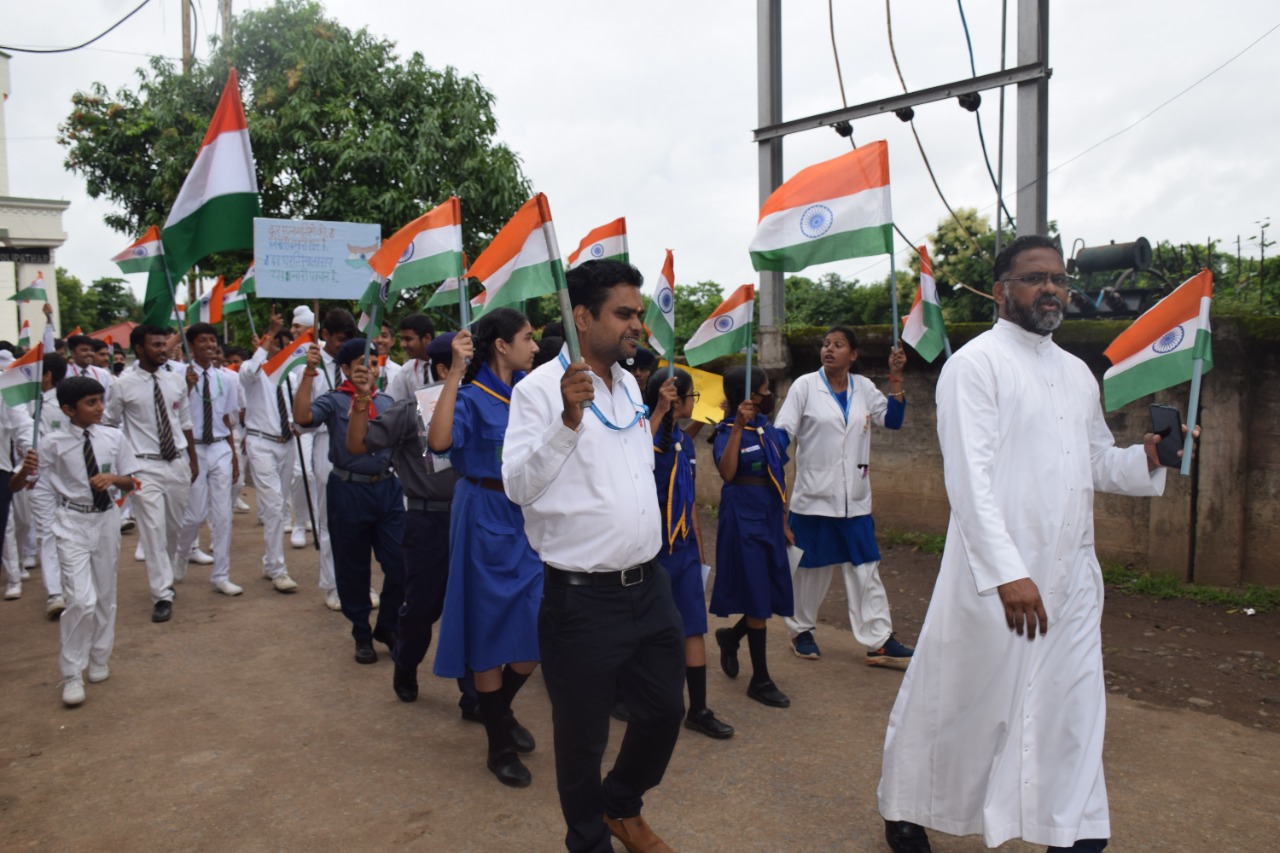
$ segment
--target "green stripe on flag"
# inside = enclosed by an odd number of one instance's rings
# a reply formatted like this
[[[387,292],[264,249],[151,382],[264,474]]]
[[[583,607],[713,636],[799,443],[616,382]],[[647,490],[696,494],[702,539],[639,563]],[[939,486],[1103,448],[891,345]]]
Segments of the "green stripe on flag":
[[[812,265],[859,257],[886,254],[892,251],[892,222],[881,225],[832,234],[777,249],[750,252],[755,270],[798,271]]]
[[[935,303],[923,300],[921,304],[923,319],[927,329],[919,341],[912,345],[918,354],[928,362],[932,363],[944,349],[945,324],[941,308]]]
[[[391,280],[391,293],[398,292],[415,287],[439,282],[458,275],[462,265],[460,252],[442,252],[435,255],[430,256],[401,265],[394,269]]]
[[[686,347],[685,354],[687,363],[692,367],[720,357],[736,354],[741,352],[752,344],[752,324],[748,323],[726,334],[720,335],[699,346],[693,347]]]
[[[1209,333],[1201,331],[1197,336],[1196,345],[1158,358],[1151,359],[1114,376],[1104,379],[1103,388],[1107,412],[1114,411],[1135,400],[1190,380],[1197,352],[1202,350],[1201,336],[1207,339]],[[1203,346],[1204,358],[1203,372],[1208,372],[1212,367],[1212,358],[1207,346]]]
[[[495,292],[489,292],[488,299],[477,316],[495,307],[519,304],[527,300],[556,292],[556,282],[551,262],[547,261],[515,269],[502,287]],[[560,263],[557,258],[554,263]]]
[[[253,247],[253,217],[261,215],[258,196],[251,193],[231,193],[209,199],[188,217],[166,228],[163,233],[164,256],[175,280],[183,275],[198,261],[210,254],[221,251]]]

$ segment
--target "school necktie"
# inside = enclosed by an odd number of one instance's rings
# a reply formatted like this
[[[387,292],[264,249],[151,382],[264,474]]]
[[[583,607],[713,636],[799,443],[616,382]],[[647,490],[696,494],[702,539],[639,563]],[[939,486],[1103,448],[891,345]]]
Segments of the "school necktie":
[[[278,410],[280,419],[280,438],[285,439],[289,437],[290,433],[289,418],[283,389],[277,385],[276,393]]]
[[[430,375],[429,371],[430,365],[430,360],[422,360],[422,369],[423,373],[422,382],[423,386],[430,384]]]
[[[209,371],[205,370],[203,376],[202,405],[202,442],[207,445],[213,443],[213,410],[209,384]]]
[[[84,431],[83,453],[88,479],[92,483],[93,478],[99,475],[100,471],[96,459],[89,431]],[[110,508],[111,500],[106,490],[98,490],[90,485],[93,498],[93,506],[97,511],[104,512]]]
[[[178,457],[178,452],[174,440],[172,426],[158,381],[158,375],[153,374],[153,392],[159,438],[160,454],[165,461],[172,461]]]

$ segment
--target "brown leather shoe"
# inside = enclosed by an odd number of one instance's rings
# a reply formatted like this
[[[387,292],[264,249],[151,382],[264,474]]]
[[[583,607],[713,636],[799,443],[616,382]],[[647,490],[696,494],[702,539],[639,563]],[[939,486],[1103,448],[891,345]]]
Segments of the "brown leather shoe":
[[[611,834],[620,841],[629,853],[674,853],[673,849],[655,834],[641,815],[619,819],[604,815],[604,821]]]

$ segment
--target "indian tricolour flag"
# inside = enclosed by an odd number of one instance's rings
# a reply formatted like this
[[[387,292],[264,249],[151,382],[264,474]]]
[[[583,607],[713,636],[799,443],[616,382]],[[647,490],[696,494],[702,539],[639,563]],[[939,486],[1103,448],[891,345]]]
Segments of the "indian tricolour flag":
[[[30,346],[30,325],[27,319],[22,320],[18,341],[18,346],[25,349]]]
[[[198,322],[215,324],[222,321],[224,292],[225,288],[223,276],[219,276],[214,285],[198,299]]]
[[[175,280],[183,275],[200,259],[214,252],[253,247],[252,218],[261,215],[255,167],[236,72],[232,69],[193,166],[178,194],[163,230],[162,238],[167,266]]]
[[[724,300],[700,326],[684,347],[687,364],[696,366],[716,358],[741,352],[752,344],[752,327],[754,304],[754,284],[743,284]]]
[[[918,250],[920,261],[920,285],[916,292],[912,307],[904,322],[901,338],[913,347],[926,361],[931,362],[944,350],[946,344],[944,320],[938,297],[930,258],[926,246],[919,246]]]
[[[572,269],[581,264],[591,260],[612,260],[628,263],[629,259],[625,217],[620,217],[612,222],[592,230],[583,239],[576,250],[570,254],[567,260],[567,269]]]
[[[226,286],[223,292],[223,314],[244,311],[248,308],[248,297],[240,291],[243,279],[237,279],[236,281]]]
[[[380,276],[391,281],[391,294],[458,276],[462,273],[462,239],[460,202],[457,197],[450,197],[447,201],[411,222],[382,243],[381,247],[368,259],[368,265]]]
[[[251,264],[250,266],[242,276],[240,280],[240,284],[239,293],[245,297],[256,296],[255,264]]]
[[[812,265],[851,258],[892,252],[892,220],[887,143],[878,141],[802,170],[772,193],[760,210],[758,226],[749,248],[754,269],[794,272]]]
[[[438,307],[456,304],[458,300],[459,278],[453,277],[442,282],[426,303],[426,307]]]
[[[484,310],[503,305],[519,304],[526,300],[556,292],[556,266],[562,263],[556,248],[554,257],[551,248],[557,246],[548,202],[544,194],[540,193],[525,203],[493,239],[468,270],[467,276],[479,279],[485,286]]]
[[[314,329],[309,329],[283,348],[263,365],[263,372],[268,381],[278,386],[283,385],[291,371],[300,366],[304,365],[309,347],[314,341]]]
[[[1103,388],[1107,411],[1113,411],[1136,399],[1191,379],[1196,360],[1202,360],[1202,372],[1212,368],[1210,310],[1213,288],[1212,273],[1206,269],[1194,276],[1152,307],[1116,338],[1104,353],[1114,365],[1104,373]]]
[[[645,316],[644,323],[649,331],[648,342],[657,353],[670,359],[674,358],[675,342],[674,315],[675,305],[673,263],[673,252],[667,249],[664,264],[658,279],[655,291]]]
[[[7,405],[14,407],[31,402],[40,397],[43,371],[43,357],[44,349],[42,344],[38,344],[23,356],[10,364],[0,375],[0,396]]]
[[[148,272],[156,268],[163,261],[163,249],[160,229],[153,224],[136,240],[125,249],[112,258],[112,262],[118,265],[122,273]]]
[[[36,279],[31,284],[24,288],[17,290],[13,296],[9,297],[10,301],[27,302],[47,302],[48,298],[42,271],[37,273]]]

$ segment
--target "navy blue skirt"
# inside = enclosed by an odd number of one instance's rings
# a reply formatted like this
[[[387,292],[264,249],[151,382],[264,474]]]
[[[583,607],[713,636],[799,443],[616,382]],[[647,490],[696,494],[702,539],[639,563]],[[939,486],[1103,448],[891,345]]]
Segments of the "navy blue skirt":
[[[659,552],[658,560],[670,577],[673,599],[683,621],[685,637],[700,636],[707,632],[707,608],[697,541],[693,534],[677,541],[673,552],[668,554],[665,548]]]
[[[801,568],[815,568],[845,563],[860,564],[879,561],[881,557],[875,537],[874,523],[871,514],[847,518],[802,515],[792,512],[789,517],[789,525],[795,539],[795,545],[803,551],[803,556],[799,564]]]
[[[749,486],[727,483],[722,488],[717,531],[716,572],[709,610],[722,618],[736,613],[765,620],[772,615],[792,616],[794,606],[790,569],[783,530],[781,500],[771,486]]]

